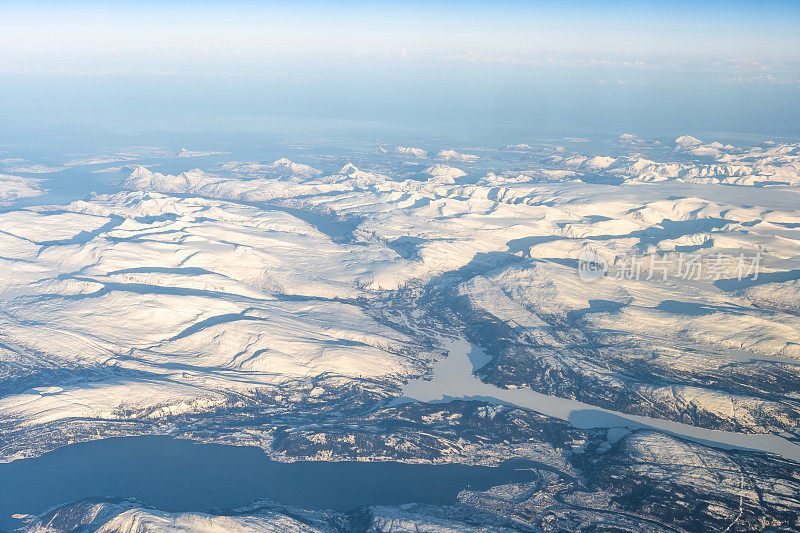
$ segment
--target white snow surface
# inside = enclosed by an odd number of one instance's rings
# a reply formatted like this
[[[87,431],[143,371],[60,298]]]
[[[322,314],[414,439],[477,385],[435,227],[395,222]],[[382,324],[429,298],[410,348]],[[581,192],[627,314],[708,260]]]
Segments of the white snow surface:
[[[0,174],[0,206],[10,204],[16,200],[22,198],[39,196],[45,194],[46,190],[41,186],[42,180],[31,178],[5,174]]]
[[[466,175],[466,172],[458,168],[440,164],[436,164],[426,169],[423,173],[430,175],[432,180],[444,184],[454,184],[456,179]]]
[[[7,158],[3,159],[0,159],[0,170],[5,172],[29,174],[42,174],[58,172],[65,169],[62,167],[52,167],[39,163],[34,163],[25,159],[19,158]]]
[[[460,153],[453,150],[442,150],[437,154],[437,158],[461,162],[474,162],[479,160],[479,156],[471,154]]]
[[[203,157],[215,155],[223,155],[228,152],[216,151],[189,150],[185,148],[181,148],[176,155],[177,159],[178,158]]]
[[[379,302],[393,290],[419,290],[442,274],[475,268],[477,274],[456,288],[469,306],[525,331],[530,338],[562,350],[551,361],[615,379],[602,368],[569,353],[567,342],[554,336],[541,317],[583,316],[583,326],[612,346],[633,345],[632,353],[680,372],[702,372],[765,360],[797,373],[800,351],[797,280],[787,279],[800,260],[800,177],[800,147],[789,144],[767,144],[745,149],[711,146],[721,154],[712,164],[688,161],[703,142],[681,137],[676,144],[681,161],[661,162],[632,157],[547,153],[548,168],[519,163],[521,170],[489,169],[475,184],[459,180],[464,171],[440,164],[427,168],[427,182],[384,168],[371,170],[368,163],[347,164],[332,175],[284,158],[271,163],[227,162],[215,168],[172,174],[136,167],[123,184],[126,191],[94,196],[67,205],[15,209],[0,213],[0,357],[12,378],[17,368],[97,368],[121,370],[117,377],[19,390],[0,398],[0,416],[25,427],[41,427],[53,421],[163,416],[205,411],[262,387],[296,384],[300,395],[308,392],[314,379],[376,383],[386,397],[396,393],[401,384],[426,373],[435,357],[411,334],[372,317],[359,302]],[[709,279],[688,282],[605,278],[592,284],[579,281],[573,263],[588,248],[609,261],[633,248],[675,259],[685,250],[732,255],[762,253],[762,282],[731,291]],[[667,397],[733,422],[752,432],[763,432],[758,412],[787,423],[781,402],[751,394],[723,395],[705,386],[643,387],[636,391],[646,400]],[[0,202],[42,193],[38,181],[0,175]],[[581,182],[588,174],[616,176],[622,185]],[[397,147],[400,155],[428,157],[423,149]],[[749,185],[782,182],[770,187],[727,187],[722,184]],[[404,252],[397,242],[412,242],[413,250]],[[520,260],[511,267],[503,265],[507,255]],[[591,306],[598,301],[612,302],[600,310]]]
[[[557,153],[548,158],[549,165],[581,172],[591,172],[618,179],[630,184],[670,180],[697,183],[718,183],[745,186],[780,185],[800,185],[800,143],[764,143],[756,146],[741,148],[715,141],[707,143],[690,136],[681,136],[675,140],[671,156],[654,159],[638,153],[619,156],[593,155],[578,153]],[[659,144],[621,135],[620,143],[639,146],[647,145],[651,148]]]
[[[227,162],[220,165],[219,170],[229,171],[246,176],[261,175],[290,180],[307,179],[322,173],[320,171],[308,165],[294,162],[286,158],[282,158],[270,163],[236,162]]]
[[[414,147],[410,147],[398,146],[393,149],[394,154],[404,156],[421,159],[424,159],[428,157],[428,152],[422,148]]]

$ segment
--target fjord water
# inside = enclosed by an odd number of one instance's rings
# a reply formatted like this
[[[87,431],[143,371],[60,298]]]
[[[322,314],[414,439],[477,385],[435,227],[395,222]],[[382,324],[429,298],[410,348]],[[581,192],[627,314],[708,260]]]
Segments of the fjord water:
[[[166,511],[203,511],[227,509],[246,505],[256,499],[270,499],[283,504],[307,508],[346,511],[365,505],[420,503],[446,505],[455,503],[458,492],[465,488],[482,489],[505,483],[530,481],[533,477],[525,462],[509,462],[497,467],[470,466],[458,464],[433,465],[390,462],[306,462],[284,463],[268,460],[263,451],[255,447],[207,444],[161,436],[142,436],[106,439],[69,445],[38,457],[0,464],[0,529],[12,529],[22,524],[11,515],[41,513],[50,507],[84,498],[133,498]]]
[[[400,402],[410,399],[429,402],[469,399],[509,404],[531,410],[570,422],[573,426],[581,429],[600,428],[656,429],[686,439],[717,448],[756,451],[774,454],[796,462],[800,460],[800,447],[780,436],[769,434],[745,434],[704,428],[667,420],[612,411],[570,399],[546,395],[527,388],[504,389],[482,381],[473,373],[489,361],[490,357],[478,347],[462,339],[451,339],[444,342],[449,351],[448,357],[434,365],[434,374],[432,380],[418,379],[407,383],[402,389],[404,397]]]

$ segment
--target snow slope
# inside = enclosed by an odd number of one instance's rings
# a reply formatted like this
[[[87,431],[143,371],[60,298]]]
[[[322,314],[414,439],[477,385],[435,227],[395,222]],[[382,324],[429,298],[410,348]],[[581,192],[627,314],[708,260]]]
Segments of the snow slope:
[[[33,197],[44,194],[47,191],[41,187],[42,180],[5,174],[0,174],[0,206],[4,205],[8,205],[20,198]]]
[[[738,147],[683,136],[669,146],[624,136],[612,155],[574,152],[557,145],[523,144],[469,158],[444,150],[436,159],[467,163],[468,172],[441,163],[430,165],[426,148],[396,148],[395,155],[366,153],[352,160],[308,159],[314,166],[282,158],[272,162],[227,161],[178,173],[135,166],[118,191],[63,205],[5,209],[0,215],[0,453],[3,461],[35,455],[71,442],[108,436],[161,433],[260,446],[278,460],[334,459],[496,463],[519,454],[570,472],[566,457],[623,424],[613,417],[587,424],[581,411],[554,418],[536,414],[535,401],[516,408],[455,402],[395,404],[407,383],[429,378],[446,353],[442,338],[464,338],[486,354],[475,368],[475,392],[504,390],[503,398],[549,398],[636,420],[658,420],[661,427],[695,427],[771,441],[800,441],[800,315],[797,304],[800,256],[799,147],[787,142]],[[289,517],[230,517],[172,514],[132,507],[108,517],[116,526],[160,529],[306,527]],[[601,445],[603,454],[622,453],[618,463],[649,480],[674,474],[626,460],[664,449],[667,463],[679,456],[708,458],[722,451],[641,430],[626,440]],[[0,202],[44,193],[40,180],[0,176]],[[373,520],[387,529],[423,524],[448,525],[437,518],[373,509]],[[578,276],[578,261],[588,253],[606,262],[609,274],[588,283]],[[710,493],[708,468],[697,479],[682,471],[671,478],[688,490]],[[759,256],[758,275],[737,276],[733,268],[738,255]],[[773,456],[732,451],[730,457],[757,457],[761,468],[795,468]],[[706,271],[694,279],[681,275],[687,257],[699,256]],[[134,160],[123,154],[72,161],[73,166]],[[640,257],[643,276],[618,275],[633,253]],[[724,271],[708,272],[713,257],[725,257]],[[648,277],[648,263],[657,260],[664,270]],[[496,499],[475,495],[477,509]],[[762,522],[774,525],[781,519],[772,513]]]

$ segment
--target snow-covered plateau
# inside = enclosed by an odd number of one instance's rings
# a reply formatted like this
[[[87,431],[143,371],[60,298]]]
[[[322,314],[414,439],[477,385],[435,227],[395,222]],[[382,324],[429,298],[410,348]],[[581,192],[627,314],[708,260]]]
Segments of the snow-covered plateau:
[[[28,531],[60,531],[66,522],[84,530],[439,531],[687,531],[800,530],[800,306],[800,144],[769,142],[745,148],[683,136],[670,146],[623,134],[612,154],[580,153],[556,144],[517,144],[501,150],[428,146],[356,153],[350,162],[319,158],[260,162],[227,160],[225,151],[165,150],[157,156],[208,166],[175,173],[138,162],[135,153],[108,154],[69,160],[64,167],[132,163],[117,191],[57,205],[14,206],[14,199],[46,194],[44,180],[0,174],[0,247],[0,462],[29,458],[75,442],[118,436],[160,434],[211,442],[259,446],[275,461],[342,460],[495,465],[512,458],[537,461],[536,481],[461,493],[453,506],[369,506],[350,513],[307,511],[264,502],[223,514],[167,513],[133,501],[82,501],[49,511],[27,523]],[[432,398],[414,394],[408,385],[431,379],[454,341],[475,345],[474,376]],[[577,270],[587,252],[605,262],[607,274],[587,282]],[[538,409],[528,393],[597,411]],[[699,258],[705,270],[687,276],[688,258]],[[637,273],[624,268],[631,257],[640,259]],[[734,437],[715,440],[714,430]]]

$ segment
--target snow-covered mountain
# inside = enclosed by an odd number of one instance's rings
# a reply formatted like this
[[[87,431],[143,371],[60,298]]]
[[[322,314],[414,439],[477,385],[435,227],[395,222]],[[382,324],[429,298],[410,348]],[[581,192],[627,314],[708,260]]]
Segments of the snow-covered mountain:
[[[258,446],[278,460],[353,460],[491,464],[522,457],[545,465],[535,486],[511,485],[487,491],[464,491],[456,508],[368,508],[364,520],[382,530],[521,527],[546,528],[548,515],[561,530],[589,530],[612,514],[619,528],[734,530],[798,525],[800,505],[795,454],[800,435],[800,316],[797,304],[800,249],[800,147],[789,143],[739,148],[680,136],[671,147],[629,136],[618,145],[648,153],[583,154],[552,146],[516,145],[475,158],[444,150],[438,158],[469,163],[469,173],[443,164],[404,166],[389,154],[368,154],[354,163],[310,166],[283,158],[271,163],[230,161],[182,172],[157,171],[138,163],[117,191],[66,204],[5,209],[0,221],[0,460],[37,456],[64,444],[110,436],[160,434]],[[464,338],[487,354],[475,375],[501,390],[524,390],[617,413],[774,440],[784,452],[730,450],[712,438],[702,443],[641,425],[622,430],[618,419],[585,425],[578,412],[559,418],[482,397],[431,403],[401,400],[405,383],[429,377],[447,355],[446,338]],[[176,515],[136,505],[104,503],[53,510],[47,520],[103,515],[91,527],[130,528],[143,523],[188,528],[326,528],[273,508],[240,512],[236,516]],[[0,175],[0,202],[42,193],[39,181]],[[588,251],[609,270],[595,281],[582,281],[577,268]],[[394,155],[427,159],[427,149],[397,147]],[[696,501],[704,502],[702,511],[685,512]],[[48,530],[43,517],[30,530]]]

